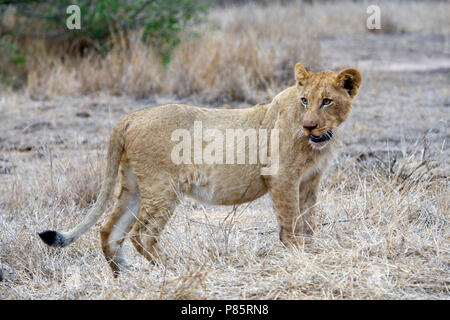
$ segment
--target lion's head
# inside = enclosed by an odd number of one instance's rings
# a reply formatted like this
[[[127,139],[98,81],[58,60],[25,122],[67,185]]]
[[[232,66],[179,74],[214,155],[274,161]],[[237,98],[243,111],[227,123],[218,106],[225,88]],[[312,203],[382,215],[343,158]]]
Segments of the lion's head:
[[[312,147],[316,149],[320,149],[324,147],[333,136],[333,130],[346,120],[350,112],[352,102],[357,93],[362,80],[360,72],[354,68],[344,70],[337,74],[332,71],[325,71],[314,73],[310,72],[298,62],[295,67],[295,72],[296,86],[298,93],[300,107],[303,109],[302,128],[303,133],[309,137],[309,142]]]

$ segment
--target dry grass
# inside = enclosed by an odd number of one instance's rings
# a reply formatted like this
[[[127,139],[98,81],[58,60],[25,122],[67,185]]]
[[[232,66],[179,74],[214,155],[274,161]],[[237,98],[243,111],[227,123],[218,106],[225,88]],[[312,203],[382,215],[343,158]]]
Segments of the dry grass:
[[[91,230],[80,240],[66,249],[56,250],[47,247],[37,239],[36,233],[47,227],[61,229],[75,225],[87,211],[77,200],[79,187],[68,180],[97,181],[100,177],[98,171],[85,170],[91,156],[85,155],[76,161],[67,159],[54,161],[53,169],[20,168],[8,184],[2,184],[2,194],[15,194],[17,198],[7,204],[7,214],[1,216],[1,258],[7,280],[1,285],[0,298],[5,299],[200,299],[206,298],[257,299],[377,299],[384,298],[395,299],[448,298],[450,248],[448,238],[448,214],[449,210],[448,179],[440,167],[439,154],[429,155],[419,144],[411,147],[408,156],[395,161],[387,157],[383,159],[368,153],[364,156],[342,158],[323,183],[318,210],[319,221],[325,224],[319,228],[312,244],[304,249],[285,249],[279,242],[274,214],[268,198],[237,208],[231,220],[229,215],[233,208],[205,207],[187,201],[180,206],[162,238],[163,256],[157,266],[152,266],[127,243],[126,251],[137,270],[123,274],[118,280],[113,279],[100,250],[98,232]],[[66,175],[76,165],[79,169],[75,175]],[[89,198],[95,197],[96,191],[89,190]],[[48,180],[52,173],[57,178],[52,182]],[[65,192],[48,193],[63,188]]]
[[[49,98],[61,95],[84,94],[103,90],[115,95],[129,95],[140,98],[156,95],[167,95],[179,97],[195,96],[197,100],[210,103],[238,100],[256,103],[271,97],[288,83],[295,62],[300,61],[314,70],[319,68],[321,51],[319,37],[336,35],[363,34],[367,32],[365,23],[368,16],[366,10],[368,2],[326,2],[311,5],[300,1],[294,1],[288,5],[276,4],[263,6],[252,3],[245,6],[214,9],[204,24],[186,32],[185,38],[175,51],[170,65],[167,70],[163,69],[159,59],[152,50],[138,41],[139,35],[135,34],[125,38],[119,35],[113,40],[114,48],[106,57],[93,56],[88,59],[61,59],[59,54],[52,58],[52,52],[40,43],[29,47],[27,89],[32,98]],[[449,7],[448,3],[381,2],[382,31],[394,33],[398,31],[448,34],[448,13]]]
[[[293,66],[298,61],[302,61],[315,70],[319,65],[320,47],[315,34],[307,24],[297,28],[292,27],[300,18],[305,17],[304,5],[263,7],[253,4],[242,9],[231,8],[213,12],[208,22],[187,32],[182,44],[177,47],[168,68],[164,70],[158,57],[152,50],[139,41],[139,33],[125,38],[119,35],[113,40],[113,49],[104,57],[93,56],[81,60],[73,59],[63,62],[59,59],[51,59],[46,55],[33,55],[27,83],[28,92],[33,98],[52,97],[65,94],[87,93],[104,90],[115,95],[130,95],[141,99],[156,94],[181,97],[194,96],[205,102],[230,101],[236,100],[254,103],[271,96],[290,80]]]

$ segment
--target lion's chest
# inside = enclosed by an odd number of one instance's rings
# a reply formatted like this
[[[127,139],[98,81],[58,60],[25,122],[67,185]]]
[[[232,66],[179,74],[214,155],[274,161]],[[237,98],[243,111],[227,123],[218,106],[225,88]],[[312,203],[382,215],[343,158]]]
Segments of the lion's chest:
[[[330,155],[332,155],[332,152],[327,152],[312,161],[307,162],[304,166],[303,172],[302,173],[300,179],[301,182],[309,180],[310,178],[318,173],[324,172],[327,168],[329,166],[330,160]]]

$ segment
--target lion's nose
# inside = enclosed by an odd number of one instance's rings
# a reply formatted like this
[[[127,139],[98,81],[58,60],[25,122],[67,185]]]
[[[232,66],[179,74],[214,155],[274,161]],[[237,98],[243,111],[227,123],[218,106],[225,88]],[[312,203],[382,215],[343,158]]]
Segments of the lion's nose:
[[[316,122],[308,120],[304,120],[302,124],[303,128],[309,131],[315,130],[314,129],[318,126]]]

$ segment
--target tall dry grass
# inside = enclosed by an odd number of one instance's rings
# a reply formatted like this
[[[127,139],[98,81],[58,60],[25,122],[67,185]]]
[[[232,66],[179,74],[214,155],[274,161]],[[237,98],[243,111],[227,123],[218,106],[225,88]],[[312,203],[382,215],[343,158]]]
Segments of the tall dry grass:
[[[269,5],[263,5],[253,2],[243,6],[214,8],[210,13],[206,22],[186,31],[183,41],[175,50],[169,68],[163,68],[160,60],[153,50],[139,41],[139,34],[133,34],[126,37],[119,35],[113,38],[113,48],[104,58],[94,55],[84,59],[65,57],[61,59],[61,52],[55,54],[40,42],[35,45],[30,43],[28,65],[27,90],[31,97],[40,98],[71,94],[83,94],[99,91],[106,91],[115,95],[128,95],[139,98],[159,95],[187,97],[209,103],[237,100],[255,103],[265,99],[290,83],[293,65],[299,61],[314,70],[321,66],[320,36],[363,34],[367,32],[365,24],[367,17],[366,9],[369,3],[364,1],[312,2],[293,1],[286,4],[275,2]],[[444,2],[398,2],[380,1],[383,22],[388,21],[390,32],[404,31],[448,34],[448,5]]]
[[[156,266],[149,264],[126,241],[125,250],[135,269],[114,280],[101,252],[97,226],[68,248],[57,250],[47,247],[38,240],[36,233],[47,228],[66,229],[78,223],[86,213],[86,207],[77,201],[78,185],[68,180],[86,181],[85,186],[100,179],[99,171],[86,170],[86,164],[96,155],[82,154],[77,157],[62,158],[54,162],[53,169],[20,166],[8,184],[1,184],[1,194],[16,194],[0,218],[0,256],[7,281],[0,284],[0,299],[193,299],[214,298],[237,299],[385,299],[446,299],[449,295],[449,264],[450,252],[448,220],[449,199],[448,194],[448,178],[440,164],[440,153],[430,154],[420,145],[410,146],[408,155],[395,161],[389,155],[384,158],[368,154],[341,158],[322,184],[318,207],[318,221],[324,224],[318,228],[311,245],[301,249],[286,249],[279,242],[274,214],[270,201],[267,197],[235,209],[227,207],[206,207],[186,201],[178,208],[161,239],[163,254]],[[89,190],[90,199],[97,195],[97,188]],[[66,174],[73,168],[78,169],[75,175]],[[49,181],[52,169],[55,181]]]
[[[139,41],[140,35],[136,34],[126,37],[118,35],[113,40],[113,49],[104,57],[93,56],[83,59],[70,59],[65,61],[37,55],[33,58],[32,67],[28,76],[27,87],[31,97],[49,97],[65,94],[87,93],[104,90],[116,95],[129,95],[141,98],[156,94],[173,95],[180,97],[195,96],[206,102],[231,100],[248,100],[254,102],[272,95],[291,79],[293,65],[298,61],[303,61],[313,69],[319,66],[320,47],[315,34],[307,25],[299,26],[297,21],[306,15],[302,4],[289,8],[277,5],[271,9],[253,4],[243,10],[232,8],[210,15],[210,21],[196,28],[195,35],[188,32],[183,42],[175,50],[170,64],[166,70],[162,65],[159,57],[148,47]],[[279,13],[273,15],[273,8]],[[299,27],[292,28],[293,22]]]

